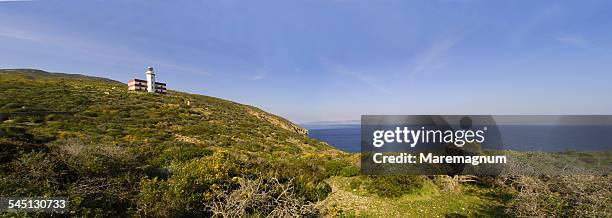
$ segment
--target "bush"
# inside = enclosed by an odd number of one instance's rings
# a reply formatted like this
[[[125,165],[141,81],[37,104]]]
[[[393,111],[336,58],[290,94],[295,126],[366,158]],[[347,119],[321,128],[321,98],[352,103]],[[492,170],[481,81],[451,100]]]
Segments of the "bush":
[[[64,165],[53,156],[48,155],[44,152],[31,152],[23,155],[9,165],[12,173],[7,176],[2,176],[0,179],[0,195],[7,196],[7,195],[22,196],[52,196],[57,195],[62,187],[57,185],[65,181],[62,177],[68,173]]]
[[[230,178],[234,175],[234,166],[235,160],[231,160],[227,154],[217,152],[212,155],[191,160],[185,163],[175,163],[170,166],[172,174],[167,180],[161,180],[157,178],[143,178],[141,181],[141,188],[138,200],[138,211],[142,216],[164,217],[172,214],[174,217],[179,212],[189,215],[197,215],[206,211],[198,210],[204,204],[212,199],[213,193],[229,185]]]
[[[357,167],[351,166],[347,166],[343,168],[342,169],[340,174],[344,177],[352,177],[358,175],[359,175],[360,171]]]
[[[353,189],[358,189],[361,185],[362,181],[359,179],[352,179],[349,184],[350,188]]]
[[[295,190],[298,195],[304,197],[308,201],[319,201],[325,199],[332,190],[330,185],[323,181],[319,181],[317,178],[309,177],[291,177],[293,185],[296,190]]]
[[[4,138],[9,139],[14,141],[29,142],[34,142],[36,141],[35,136],[28,132],[25,128],[17,127],[0,127],[0,138]]]
[[[212,211],[214,215],[222,217],[316,217],[320,215],[319,211],[313,203],[305,201],[304,199],[296,195],[291,182],[284,184],[280,183],[276,178],[270,179],[260,179],[254,180],[238,179],[238,188],[231,190],[221,190],[216,193],[211,202],[206,205]]]
[[[47,121],[59,121],[63,119],[63,116],[62,115],[50,114],[46,116],[45,119]]]
[[[526,217],[607,217],[612,211],[609,200],[612,193],[610,188],[611,176],[605,176],[573,175],[575,176],[538,177],[528,176],[520,176],[510,179],[510,184],[508,188],[515,190],[516,194],[509,202],[506,212],[513,216]]]
[[[348,161],[340,160],[329,160],[331,161],[327,161],[324,166],[325,167],[327,176],[334,176],[341,175],[342,170],[346,167],[350,166],[350,163],[346,162]]]
[[[84,114],[82,115],[89,117],[98,117],[98,113],[93,111],[85,111],[81,113]]]
[[[29,118],[30,122],[35,123],[43,123],[45,120],[43,116],[32,116],[30,117]]]
[[[273,177],[277,178],[284,183],[290,181],[292,182],[298,196],[304,197],[308,201],[317,201],[326,198],[331,191],[331,187],[323,181],[326,177],[326,173],[321,166],[325,161],[313,159],[305,160],[298,158],[292,158],[290,159],[276,160],[269,163],[266,163],[256,167],[258,172],[265,172],[259,176],[266,177]]]
[[[421,177],[412,175],[390,175],[388,176],[372,176],[368,189],[369,192],[374,193],[382,197],[398,197],[402,195],[414,192],[422,188],[425,180]]]
[[[138,213],[143,216],[148,217],[168,217],[179,214],[186,209],[188,202],[183,193],[180,193],[184,190],[175,188],[176,184],[176,180],[172,181],[166,181],[155,178],[151,179],[143,178],[140,183],[140,192],[138,196]]]
[[[70,167],[78,170],[81,175],[90,176],[105,176],[116,175],[127,172],[139,165],[135,155],[123,147],[115,145],[103,145],[99,144],[93,145],[74,139],[57,141],[56,151],[63,158],[63,162],[67,163]]]
[[[181,145],[175,145],[166,149],[158,156],[152,160],[151,164],[158,166],[167,166],[174,162],[184,162],[193,159],[210,155],[213,153],[211,151],[200,146],[196,146],[191,144],[182,143]]]

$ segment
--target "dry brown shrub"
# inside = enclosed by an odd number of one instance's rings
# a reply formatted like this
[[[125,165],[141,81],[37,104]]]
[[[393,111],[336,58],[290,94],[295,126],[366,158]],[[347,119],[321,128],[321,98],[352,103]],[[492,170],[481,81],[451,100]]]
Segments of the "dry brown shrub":
[[[542,176],[538,177],[530,176],[502,177],[503,183],[507,188],[514,190],[516,194],[509,204],[506,212],[512,215],[522,217],[544,217],[553,216],[576,217],[609,217],[612,213],[611,201],[612,197],[612,179],[608,176],[578,175],[571,176]]]
[[[243,217],[247,216],[264,217],[315,217],[319,215],[319,211],[312,202],[307,202],[295,195],[293,188],[290,183],[282,184],[275,178],[267,180],[260,179],[254,180],[238,179],[238,189],[220,191],[207,206],[214,216],[221,217]]]

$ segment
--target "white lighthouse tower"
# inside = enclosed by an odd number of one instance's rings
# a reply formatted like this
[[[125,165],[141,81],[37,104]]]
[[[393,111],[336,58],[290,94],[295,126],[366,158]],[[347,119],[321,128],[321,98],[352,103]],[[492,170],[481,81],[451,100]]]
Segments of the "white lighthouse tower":
[[[156,82],[155,79],[155,75],[153,67],[147,67],[147,69],[145,73],[146,75],[146,80],[137,79],[133,79],[128,81],[128,91],[145,92],[153,93],[166,94],[167,93],[166,84],[161,82]]]
[[[146,73],[145,71],[147,83],[147,91],[150,93],[156,93],[156,89],[155,74],[153,68],[154,67],[148,67]]]

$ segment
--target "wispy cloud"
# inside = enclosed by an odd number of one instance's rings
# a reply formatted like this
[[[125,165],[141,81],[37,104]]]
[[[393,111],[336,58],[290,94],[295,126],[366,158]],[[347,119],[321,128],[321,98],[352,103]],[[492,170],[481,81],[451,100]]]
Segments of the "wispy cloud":
[[[51,32],[45,32],[32,28],[4,25],[0,25],[0,40],[2,37],[35,43],[57,46],[67,51],[72,51],[67,55],[63,55],[68,58],[72,58],[90,60],[95,60],[102,63],[129,63],[133,64],[140,63],[144,63],[158,67],[166,68],[170,71],[174,71],[212,77],[213,74],[197,66],[187,65],[181,64],[166,60],[161,60],[157,58],[150,57],[146,54],[134,52],[121,46],[89,39],[78,37],[70,37]]]
[[[257,74],[253,76],[248,78],[250,80],[257,81],[255,80],[260,80],[264,78],[265,78],[266,74],[267,73],[261,73]]]
[[[438,58],[442,56],[459,42],[465,38],[466,34],[462,33],[454,33],[449,36],[433,42],[431,46],[422,54],[416,63],[414,67],[409,73],[411,76],[419,73],[425,70],[431,66]]]
[[[34,34],[33,34],[16,29],[13,29],[4,27],[0,27],[0,37],[10,38],[13,39],[29,41],[38,42],[42,42],[43,40],[39,37]],[[0,0],[0,1],[4,1],[2,0]]]
[[[567,36],[557,36],[555,39],[560,42],[566,44],[577,47],[582,48],[587,48],[591,46],[591,43],[587,40],[581,37],[577,36],[571,36],[565,35]]]

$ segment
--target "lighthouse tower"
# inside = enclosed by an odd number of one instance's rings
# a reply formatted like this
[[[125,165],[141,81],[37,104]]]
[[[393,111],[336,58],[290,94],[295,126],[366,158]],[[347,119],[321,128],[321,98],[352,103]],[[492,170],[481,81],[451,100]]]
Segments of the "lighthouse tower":
[[[146,80],[137,79],[133,79],[128,81],[128,91],[144,92],[164,94],[168,93],[167,92],[166,85],[165,83],[157,82],[155,80],[155,74],[153,68],[154,67],[148,67],[146,73],[145,71],[146,76]]]
[[[148,67],[146,73],[145,71],[147,83],[147,91],[150,93],[155,93],[156,91],[155,73],[154,72],[153,67]]]

